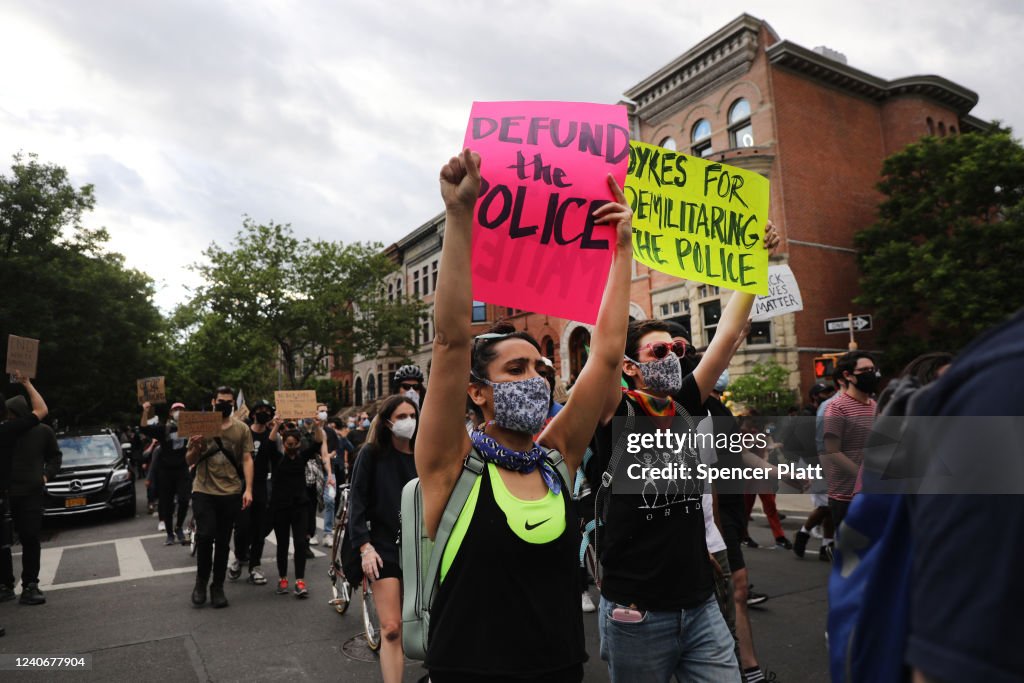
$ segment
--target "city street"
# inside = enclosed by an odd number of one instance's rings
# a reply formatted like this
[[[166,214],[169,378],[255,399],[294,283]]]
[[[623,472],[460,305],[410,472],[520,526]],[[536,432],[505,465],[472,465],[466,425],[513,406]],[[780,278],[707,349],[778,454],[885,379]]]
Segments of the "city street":
[[[0,654],[92,654],[92,671],[45,674],[47,680],[105,681],[143,678],[150,681],[323,680],[379,681],[379,667],[369,650],[356,638],[362,630],[358,603],[342,617],[326,604],[330,591],[324,547],[314,548],[317,557],[308,563],[307,576],[312,597],[305,601],[275,594],[272,585],[254,587],[241,580],[226,587],[229,609],[193,608],[189,602],[195,567],[186,547],[165,547],[154,516],[145,515],[144,492],[139,486],[140,515],[131,520],[116,520],[106,516],[45,521],[41,581],[48,604],[37,607],[22,606],[15,601],[0,604],[0,622],[8,631],[0,641]],[[827,567],[817,560],[817,541],[813,541],[803,562],[784,550],[754,549],[746,552],[754,586],[772,598],[761,607],[751,609],[755,639],[763,666],[784,682],[828,680],[824,640]],[[599,657],[596,615],[584,615],[590,659],[586,681],[607,681],[607,672]],[[804,496],[779,496],[779,508],[790,513],[783,523],[790,536],[803,519]],[[760,544],[770,543],[768,526],[756,509],[750,532]],[[272,581],[274,547],[270,534],[263,565]],[[495,620],[511,605],[491,605],[482,594],[480,608],[494,611]],[[424,672],[417,663],[409,663],[405,681],[416,681]],[[4,680],[39,679],[39,674],[3,672]],[[16,575],[20,569],[19,547],[14,547]]]

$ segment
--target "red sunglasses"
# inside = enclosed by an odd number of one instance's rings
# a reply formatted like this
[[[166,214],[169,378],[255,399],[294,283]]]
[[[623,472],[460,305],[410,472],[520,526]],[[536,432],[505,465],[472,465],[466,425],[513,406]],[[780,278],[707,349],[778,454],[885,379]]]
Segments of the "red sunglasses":
[[[649,349],[653,357],[659,360],[665,358],[670,351],[677,357],[682,358],[685,354],[687,346],[686,342],[682,340],[675,340],[671,342],[652,342],[639,349],[641,351],[645,349]]]

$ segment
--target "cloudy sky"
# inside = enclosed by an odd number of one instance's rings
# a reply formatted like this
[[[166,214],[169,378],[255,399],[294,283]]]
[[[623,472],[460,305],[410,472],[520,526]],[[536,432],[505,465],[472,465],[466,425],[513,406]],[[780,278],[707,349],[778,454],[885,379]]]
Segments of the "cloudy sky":
[[[460,0],[428,2],[330,2],[326,0],[61,0],[0,1],[0,169],[8,173],[11,155],[21,149],[68,168],[76,184],[94,183],[98,202],[87,224],[109,228],[112,248],[157,279],[157,303],[166,310],[183,299],[195,276],[185,269],[211,241],[228,245],[246,213],[258,221],[290,222],[300,236],[393,242],[440,211],[436,170],[460,145],[472,101],[529,99],[616,102],[624,91],[745,11],[768,21],[780,36],[809,48],[824,44],[846,54],[850,65],[888,79],[917,74],[938,74],[980,93],[975,116],[1000,119],[1024,132],[1024,99],[1013,93],[1024,58],[1024,4],[1017,0],[976,0],[968,5],[950,0],[718,2],[567,0]]]

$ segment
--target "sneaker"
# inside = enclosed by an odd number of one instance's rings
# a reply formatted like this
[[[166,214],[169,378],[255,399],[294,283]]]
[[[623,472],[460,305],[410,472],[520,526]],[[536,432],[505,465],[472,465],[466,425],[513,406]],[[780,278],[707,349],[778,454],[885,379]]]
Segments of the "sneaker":
[[[215,608],[226,608],[229,604],[223,589],[223,585],[213,584],[210,588],[210,598],[211,606]]]
[[[775,539],[776,541],[775,548],[788,550],[793,549],[793,544],[784,536],[780,536]]]
[[[582,611],[586,613],[592,613],[596,611],[596,607],[588,591],[584,591],[582,594],[581,605],[582,603]]]
[[[792,548],[796,556],[800,558],[804,557],[807,544],[810,538],[810,535],[802,529],[796,533],[795,540]]]
[[[308,545],[305,550],[306,558],[309,559],[314,559],[315,555],[312,550]]]
[[[6,601],[13,600],[16,596],[13,586],[0,584],[0,602],[4,602]]]
[[[830,543],[829,545],[822,545],[819,551],[819,560],[823,562],[827,562],[831,563],[833,560],[833,547]]]
[[[46,601],[45,597],[38,587],[38,583],[32,583],[24,586],[19,601],[20,604],[31,605],[40,605],[45,603]]]
[[[766,594],[760,593],[753,590],[753,583],[748,588],[747,605],[752,606],[761,604],[767,601],[769,598]]]
[[[781,521],[786,519],[787,517],[787,515],[783,513],[779,512],[778,514],[777,512],[778,519]]]
[[[228,578],[232,581],[236,581],[240,577],[241,573],[241,565],[238,558],[233,559],[228,568]]]
[[[758,543],[754,541],[751,537],[748,536],[743,539],[742,543],[750,548],[758,548],[760,547]]]
[[[166,526],[164,521],[160,521],[158,524],[157,531],[164,531],[166,530]]]
[[[199,607],[206,603],[207,593],[206,582],[197,579],[194,589],[191,596],[191,601],[194,606]]]
[[[149,503],[147,506],[147,513],[150,514],[154,514],[156,507],[154,503]]]
[[[262,571],[260,566],[256,566],[251,568],[249,573],[248,582],[255,585],[265,585],[267,581]]]
[[[285,577],[279,580],[278,587],[275,594],[283,595],[288,593],[288,581]]]
[[[333,544],[333,540],[332,535],[329,535],[325,533],[323,541],[324,546],[327,547],[332,547]]]
[[[313,536],[308,539],[308,544],[312,546],[316,546],[320,544],[320,540],[318,535],[314,534]]]
[[[305,581],[301,579],[297,579],[295,583],[294,591],[296,598],[303,599],[308,598],[308,592]]]
[[[811,537],[819,540],[823,539],[823,535],[819,527],[820,526],[816,526],[810,530],[810,535]]]
[[[171,546],[176,544],[176,541],[173,535],[174,534],[168,534],[165,540],[164,546]]]
[[[174,533],[177,540],[181,545],[188,545],[189,543],[182,529],[178,528],[179,529],[175,529]]]

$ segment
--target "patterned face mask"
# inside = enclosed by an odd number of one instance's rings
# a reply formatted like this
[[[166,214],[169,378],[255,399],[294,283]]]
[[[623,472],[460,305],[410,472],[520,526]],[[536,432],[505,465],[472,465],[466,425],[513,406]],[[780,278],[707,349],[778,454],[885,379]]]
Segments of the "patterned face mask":
[[[477,379],[493,388],[495,424],[509,430],[532,435],[540,431],[547,417],[549,408],[550,389],[546,380],[542,376],[528,379],[502,382],[494,382],[481,378]]]
[[[625,356],[626,360],[635,364],[639,368],[646,389],[653,392],[673,394],[681,390],[682,380],[682,372],[679,359],[674,353],[670,353],[661,359],[642,363]]]

